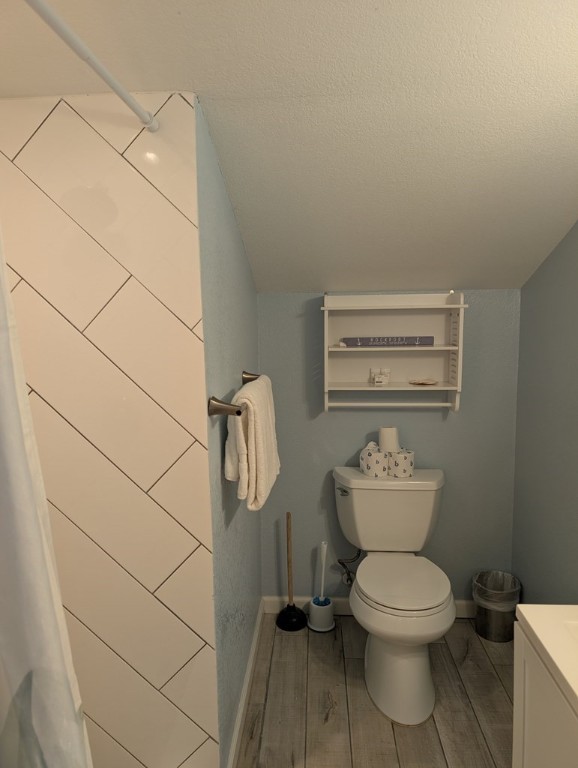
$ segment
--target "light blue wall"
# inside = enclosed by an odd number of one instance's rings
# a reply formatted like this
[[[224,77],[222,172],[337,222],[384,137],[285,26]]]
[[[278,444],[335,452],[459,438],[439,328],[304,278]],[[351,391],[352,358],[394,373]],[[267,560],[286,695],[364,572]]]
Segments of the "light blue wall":
[[[578,460],[578,223],[524,286],[521,293],[521,314],[514,523],[513,566],[523,585],[525,602],[578,603],[578,493],[576,483]]]
[[[352,553],[355,549],[342,537],[336,516],[331,473],[333,466],[357,463],[359,449],[375,437],[379,426],[397,425],[403,445],[415,449],[418,467],[441,468],[447,473],[439,524],[424,553],[449,575],[456,598],[471,599],[471,576],[478,569],[496,568],[510,570],[511,563],[516,397],[520,292],[516,290],[475,290],[466,292],[464,366],[461,412],[384,410],[379,412],[359,410],[323,412],[323,341],[322,296],[318,294],[258,294],[261,369],[272,377],[275,396],[281,474],[262,513],[262,590],[264,595],[286,595],[284,560],[284,514],[289,509],[293,515],[295,594],[315,594],[314,572],[315,550],[320,540],[329,540],[329,560]],[[329,595],[348,594],[335,566],[329,575]]]
[[[202,111],[196,106],[197,123],[196,129],[199,200],[199,226],[207,388],[209,393],[226,400],[241,386],[242,370],[258,370],[257,325],[257,302],[254,284],[214,149]],[[236,498],[235,485],[224,480],[222,469],[226,422],[224,417],[212,417],[209,428],[209,453],[214,545],[214,574],[221,764],[226,764],[261,595],[260,515],[247,510]]]

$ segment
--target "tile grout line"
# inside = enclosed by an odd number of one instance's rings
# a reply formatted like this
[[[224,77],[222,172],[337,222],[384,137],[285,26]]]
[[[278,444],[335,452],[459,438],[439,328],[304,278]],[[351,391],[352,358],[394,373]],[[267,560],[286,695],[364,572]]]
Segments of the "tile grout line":
[[[446,753],[441,735],[438,728],[437,723],[435,716],[434,711],[432,711],[431,719],[437,736],[440,747],[442,757],[444,761],[445,768],[450,768],[448,758]],[[435,704],[434,709],[435,711]]]
[[[196,630],[157,595],[153,593],[153,595],[158,601],[161,604],[187,627],[213,650],[216,650],[215,646]],[[199,545],[189,557],[195,554],[201,547],[205,549],[212,555],[208,549],[201,543]]]
[[[61,97],[60,101],[64,104],[80,119],[120,157],[124,160],[131,169],[137,173],[160,195],[177,211],[198,230],[198,225],[187,215],[154,184],[137,168],[136,168],[124,154],[143,133],[146,129],[146,126],[141,126],[136,134],[130,141],[125,149],[120,151],[104,136],[81,114],[67,101],[65,97]],[[160,112],[178,92],[173,92],[169,96],[155,112],[153,116],[157,116]]]
[[[216,650],[213,644],[212,644],[189,624],[180,616],[168,605],[161,600],[155,594],[154,596],[158,601],[162,605],[199,638],[210,648],[214,651]]]
[[[6,260],[6,256],[4,254],[4,262],[6,267],[14,272],[18,279],[14,285],[8,290],[11,294],[18,286],[22,282],[23,278],[11,264]],[[7,278],[6,283],[6,288],[8,288],[8,282],[9,284],[8,276],[8,272],[5,272]]]
[[[67,100],[70,96],[70,94],[61,98],[61,101],[88,127],[95,133],[114,151],[121,156],[122,152],[116,147],[84,116],[78,110],[78,109]],[[145,130],[145,126],[139,123],[138,123],[138,119],[135,115],[135,122],[139,125],[138,129],[135,127],[136,134],[130,141],[129,145]]]
[[[197,439],[191,430],[185,426],[160,403],[140,384],[122,368],[93,341],[81,331],[81,335],[98,351],[128,379],[169,417],[189,435],[195,442]]]
[[[129,149],[142,134],[145,129],[144,128],[139,133],[120,154],[125,161],[149,184],[192,224],[199,231],[199,224],[194,222],[191,217],[183,211],[160,189],[138,168],[124,155]],[[172,98],[179,97],[189,105],[193,111],[193,115],[195,114],[194,109],[187,100],[182,97],[181,93],[178,91],[170,94],[170,95],[159,109],[155,112],[155,116],[158,116],[164,107],[168,105]],[[195,154],[195,162],[196,160],[196,152]],[[194,182],[197,183],[195,178]]]
[[[89,632],[112,653],[132,670],[149,686],[164,699],[168,702],[204,733],[210,736],[205,729],[176,704],[161,690],[152,683],[135,667],[101,637],[89,626],[83,621],[69,608],[63,605],[64,609],[81,624]]]
[[[175,92],[193,111],[195,114],[195,109],[194,105],[189,102],[187,98],[183,95],[182,91]],[[196,98],[196,92],[194,95],[195,95]]]
[[[195,437],[195,441],[190,445],[180,454],[177,457],[162,473],[157,479],[155,479],[151,486],[147,488],[143,488],[144,491],[148,496],[152,490],[169,471],[183,458],[188,451],[192,449],[194,445],[198,443],[202,445]],[[202,447],[206,450],[205,446]]]
[[[199,544],[193,551],[189,553],[179,565],[175,568],[171,572],[155,589],[152,593],[158,599],[160,599],[156,596],[156,592],[177,572],[192,556],[199,548],[200,542]]]
[[[160,195],[178,211],[198,232],[199,226],[186,214],[156,186],[151,181],[140,169],[133,165],[129,159],[121,155],[121,156],[130,167]]]
[[[67,99],[76,96],[75,94],[68,94],[61,97],[61,101],[72,111],[114,151],[118,154],[122,156],[122,154],[139,137],[146,128],[146,126],[140,123],[135,115],[135,122],[138,123],[138,129],[135,128],[136,132],[135,136],[130,140],[127,146],[124,150],[120,150],[111,143],[90,121],[79,112],[77,108],[72,105]],[[173,93],[171,93],[165,100],[161,106],[153,113],[155,117],[158,113],[172,97]],[[148,92],[152,94],[156,92]]]
[[[186,661],[167,681],[159,688],[159,692],[163,692],[162,689],[168,685],[195,657],[205,648],[210,646],[206,643]]]
[[[309,642],[310,632],[308,628],[306,628],[306,652],[305,656],[306,672],[305,697],[305,718],[304,741],[304,762],[305,768],[307,768],[307,739],[308,731],[309,709],[308,703],[309,685],[309,663],[310,644]]]
[[[310,651],[309,642],[309,631],[307,628],[307,638],[305,652],[304,651],[305,659],[305,669],[306,673],[305,680],[305,693],[304,697],[305,705],[305,717],[304,740],[304,768],[307,768],[307,756],[308,730],[309,722],[308,724],[309,714],[308,700],[309,682],[309,655]]]
[[[131,276],[146,290],[169,312],[182,324],[191,332],[193,328],[187,324],[175,311],[158,296],[154,293],[152,289],[145,285],[139,277],[133,273],[90,232],[83,226],[65,209],[53,198],[30,176],[18,165],[7,156],[4,155],[25,178],[34,186],[38,189],[41,194],[49,200],[52,204],[58,208],[67,219],[87,236],[122,269],[130,276]],[[199,323],[198,319],[195,324]]]
[[[80,230],[117,264],[121,268],[128,274],[133,274],[125,266],[86,229],[75,219],[25,171],[15,161],[11,161],[14,167],[48,200],[75,226]]]
[[[106,555],[149,594],[153,597],[156,597],[153,590],[147,586],[142,582],[100,544],[94,539],[79,525],[56,504],[51,499],[47,497],[47,501],[88,539]],[[188,559],[198,548],[198,546],[184,559]],[[180,565],[169,574],[173,575]]]
[[[275,651],[275,644],[277,641],[277,633],[275,629],[275,622],[273,619],[273,640],[271,643],[271,650],[269,654],[269,662],[267,672],[267,685],[265,691],[265,701],[263,705],[263,716],[261,719],[261,728],[259,732],[259,749],[257,754],[261,757],[261,749],[263,742],[263,729],[265,725],[265,713],[267,710],[267,705],[269,701],[269,685],[271,681],[271,674],[273,670],[273,655]],[[265,621],[265,617],[269,615],[265,613],[263,615],[262,622]]]
[[[119,741],[111,734],[104,728],[92,717],[86,712],[84,712],[85,717],[86,717],[101,730],[105,733],[117,744],[124,750],[129,754],[141,765],[145,768],[148,767]]]
[[[435,712],[435,703],[434,705],[434,709],[432,713],[432,720],[434,724],[440,745],[443,757],[445,761],[447,768],[451,768],[450,765],[442,737],[440,733]],[[442,639],[442,644],[449,648],[446,641],[444,636]],[[450,652],[450,656],[453,666],[456,667],[455,662]],[[466,695],[471,709],[471,703],[466,691]],[[432,663],[430,655],[430,667]],[[457,667],[456,672],[457,674]],[[436,697],[437,699],[437,692]]]
[[[476,707],[470,696],[469,692],[464,679],[452,653],[450,652],[451,659],[457,671],[458,675],[467,697],[473,714],[477,723],[481,735],[486,745],[488,754],[496,767],[497,763],[494,754],[479,717]],[[466,638],[466,653],[463,659],[467,658],[470,648],[470,638]]]
[[[351,732],[351,723],[350,706],[347,682],[347,670],[343,627],[341,619],[339,619],[339,627],[341,634],[342,663],[343,669],[343,676],[345,687],[345,702],[347,717],[347,721],[349,744],[350,763],[352,768],[354,768],[353,761],[353,754]]]
[[[120,292],[127,284],[133,277],[131,273],[128,273],[128,275],[122,284],[118,287],[94,316],[86,325],[83,329],[79,329],[82,335],[84,336],[87,330],[92,324],[106,308]]]
[[[58,107],[62,101],[62,97],[56,97],[57,99],[56,103],[29,137],[16,153],[13,158],[8,158],[12,163],[17,166],[15,161],[18,156],[25,148]]]
[[[122,150],[118,150],[113,147],[120,155],[124,157],[124,153],[130,148],[143,132],[147,127],[143,125],[136,135],[130,140],[128,145]],[[165,107],[177,92],[171,92],[169,95],[157,109],[154,113],[155,117],[159,115],[160,111]]]
[[[444,743],[441,737],[438,726],[435,714],[435,705],[434,708],[434,712],[432,712],[431,718],[434,725],[440,746],[442,754],[445,764],[446,768],[450,768],[446,751],[444,747]]]
[[[199,232],[199,227],[198,223],[195,223],[191,217],[185,213],[158,187],[137,167],[127,158],[122,154],[121,156],[126,163],[145,181],[177,211]]]
[[[272,635],[273,637],[269,654],[266,681],[264,702],[263,705],[263,715],[261,719],[261,726],[259,732],[259,736],[257,748],[257,758],[259,761],[261,752],[263,731],[268,700],[269,698],[269,689],[272,667],[272,663],[276,638],[275,624]],[[261,631],[262,633],[265,619],[269,614],[263,613],[261,621]],[[234,768],[244,768],[238,765]]]
[[[181,768],[197,751],[201,749],[201,747],[205,745],[207,742],[213,740],[209,737],[203,741],[198,747],[183,760],[176,768]]]
[[[143,493],[155,504],[161,509],[176,523],[187,533],[197,540],[195,536],[159,502],[151,496],[149,496],[145,488],[141,487],[130,475],[119,466],[71,422],[56,408],[36,389],[26,381],[27,386],[31,387],[31,393],[33,393],[55,413],[84,440],[96,450],[99,454]],[[213,553],[204,545],[207,550]]]
[[[507,698],[511,703],[513,708],[513,702],[508,691],[505,686],[498,672],[497,666],[513,666],[513,659],[512,664],[498,665],[494,663],[488,652],[485,645],[479,639],[479,642],[483,649],[501,686]],[[470,623],[475,632],[475,619],[470,619]],[[476,634],[477,637],[477,631]]]
[[[394,727],[393,721],[390,720],[391,730],[394,745],[395,749],[397,764],[398,764],[397,768],[401,768],[401,763],[399,750],[397,740],[396,734],[396,730]],[[353,767],[356,768],[358,767]]]
[[[507,698],[512,704],[513,707],[513,702],[508,691],[505,686],[498,672],[497,666],[512,666],[514,665],[496,665],[493,661],[484,643],[479,640],[480,645],[481,645],[496,676]],[[470,623],[475,632],[475,620],[470,618]],[[476,634],[477,637],[477,631]]]
[[[28,287],[59,315],[74,331],[78,333],[98,352],[128,380],[136,387],[153,403],[159,408],[190,437],[196,442],[197,438],[189,429],[182,424],[163,406],[135,380],[87,336],[74,325],[67,317],[34,287],[27,280],[23,279],[22,281]]]
[[[140,586],[164,608],[176,618],[200,640],[206,645],[215,650],[212,645],[169,606],[165,603],[153,592],[143,584],[127,569],[94,540],[56,505],[50,501],[54,508],[68,520],[87,538],[91,541],[111,560],[115,563],[133,580]],[[171,576],[180,568],[182,564],[192,556],[202,545],[200,543],[172,573]],[[79,621],[79,617],[75,616]],[[193,654],[192,658],[197,654]],[[202,650],[203,645],[199,650]]]
[[[202,320],[202,316],[197,320],[193,321],[193,325],[190,326],[180,317],[161,299],[146,285],[135,275],[129,272],[129,273],[134,280],[157,301],[179,322],[190,332],[194,334],[194,327]],[[199,340],[204,343],[202,339]]]

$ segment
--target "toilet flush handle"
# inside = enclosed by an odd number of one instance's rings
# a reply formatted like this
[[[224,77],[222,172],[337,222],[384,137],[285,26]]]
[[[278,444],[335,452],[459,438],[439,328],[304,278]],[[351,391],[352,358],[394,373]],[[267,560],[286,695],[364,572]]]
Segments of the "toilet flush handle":
[[[350,491],[342,487],[337,487],[336,491],[337,490],[341,496],[348,496]]]

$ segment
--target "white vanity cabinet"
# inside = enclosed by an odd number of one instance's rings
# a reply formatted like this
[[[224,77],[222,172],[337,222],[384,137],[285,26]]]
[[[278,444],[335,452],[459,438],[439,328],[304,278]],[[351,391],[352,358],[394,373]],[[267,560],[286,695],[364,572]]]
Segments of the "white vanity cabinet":
[[[577,606],[522,605],[517,608],[518,621],[515,626],[514,653],[514,716],[513,739],[513,768],[576,768],[578,764],[578,698],[576,684],[578,673],[578,636],[572,636],[578,623],[571,620]]]
[[[447,293],[427,294],[324,294],[324,362],[325,410],[340,408],[445,408],[458,411],[462,376],[464,294],[452,291]],[[376,387],[371,379],[371,370],[389,371],[389,381]],[[433,336],[433,343],[397,343],[401,340],[421,339]],[[358,344],[344,345],[343,338],[358,339]],[[389,345],[382,345],[386,339]]]

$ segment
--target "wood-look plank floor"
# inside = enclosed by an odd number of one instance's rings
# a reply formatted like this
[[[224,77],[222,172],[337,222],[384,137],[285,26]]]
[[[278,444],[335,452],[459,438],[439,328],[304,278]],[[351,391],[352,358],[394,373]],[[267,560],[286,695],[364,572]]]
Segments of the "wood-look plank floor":
[[[364,681],[363,659],[366,634],[352,617],[337,617],[335,630],[321,634],[304,630],[294,633],[285,633],[275,627],[275,615],[265,614],[263,620],[236,768],[511,768],[513,643],[492,643],[478,637],[470,620],[457,620],[443,640],[429,646],[436,694],[436,703],[432,717],[420,726],[406,727],[392,722],[375,707],[367,693]]]

